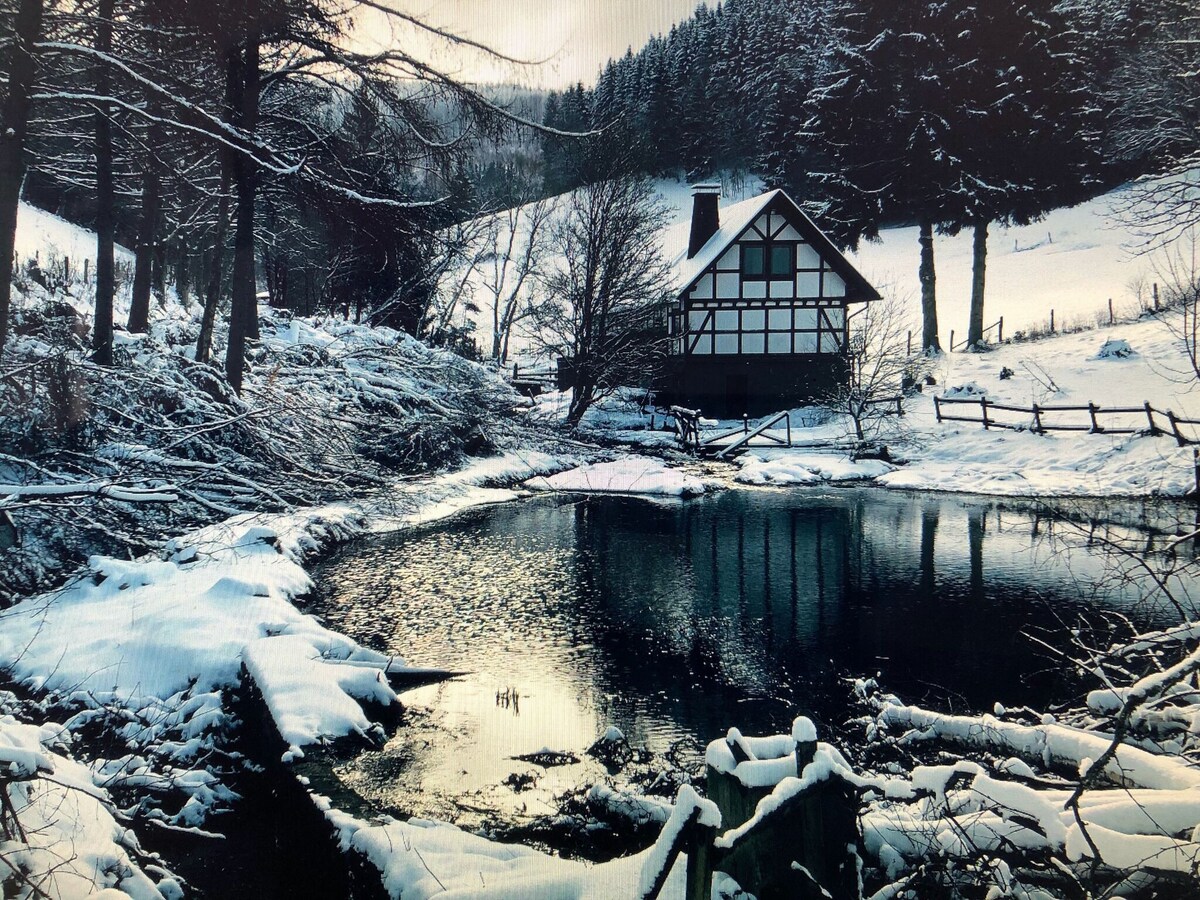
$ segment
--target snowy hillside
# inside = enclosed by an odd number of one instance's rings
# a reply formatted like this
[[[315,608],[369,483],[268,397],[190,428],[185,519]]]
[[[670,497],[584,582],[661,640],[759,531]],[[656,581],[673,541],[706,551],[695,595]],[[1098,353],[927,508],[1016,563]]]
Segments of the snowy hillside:
[[[1053,309],[1057,327],[1070,329],[1107,320],[1108,301],[1111,297],[1117,318],[1127,317],[1151,305],[1152,284],[1156,279],[1153,257],[1138,256],[1129,249],[1136,244],[1135,235],[1115,218],[1113,210],[1124,188],[1075,207],[1056,210],[1038,224],[1009,228],[994,226],[990,229],[985,318],[987,326],[1003,316],[1006,336],[1031,329],[1044,330]],[[848,254],[869,281],[887,295],[896,295],[908,306],[915,330],[920,325],[917,230],[915,226],[883,230],[880,241],[861,244],[856,253]],[[940,338],[945,346],[954,330],[956,343],[965,336],[968,319],[972,258],[972,234],[968,231],[953,237],[935,236]],[[673,179],[660,179],[655,184],[667,210],[666,243],[674,246],[691,213],[691,186]],[[480,310],[471,314],[460,309],[456,321],[472,320],[481,336],[490,334],[491,299],[486,283],[494,277],[489,263],[467,279],[465,297]],[[721,205],[729,205],[759,193],[763,184],[753,176],[735,183],[726,177]],[[528,216],[518,218],[518,246],[527,239]],[[516,336],[513,343],[518,355],[530,347],[528,336]],[[553,266],[556,255],[548,249],[546,265]],[[451,281],[462,277],[466,267],[458,267]],[[559,208],[562,197],[549,201]]]
[[[15,246],[15,254],[19,261],[37,258],[43,267],[52,261],[68,259],[73,267],[82,267],[86,259],[90,269],[94,271],[96,255],[96,237],[94,232],[80,227],[51,213],[26,203],[21,203],[18,215],[18,224]],[[119,244],[116,248],[117,265],[133,263],[133,252]]]

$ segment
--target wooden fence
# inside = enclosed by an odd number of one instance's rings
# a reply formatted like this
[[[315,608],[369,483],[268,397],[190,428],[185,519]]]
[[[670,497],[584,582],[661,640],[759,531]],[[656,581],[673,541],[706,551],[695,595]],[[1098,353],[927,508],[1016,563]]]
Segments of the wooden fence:
[[[982,332],[982,338],[985,343],[990,343],[1001,344],[1004,342],[1004,320],[1001,316],[997,322],[984,328]],[[955,343],[955,331],[951,329],[949,343],[951,353],[961,349],[967,349],[969,344],[969,339],[965,338],[960,342]],[[995,340],[990,339],[994,331],[995,335]]]
[[[948,398],[934,396],[936,421],[957,421],[981,424],[987,430],[998,428],[1042,434],[1055,431],[1112,434],[1128,434],[1171,435],[1180,446],[1200,445],[1200,434],[1195,429],[1200,420],[1177,416],[1173,411],[1156,409],[1148,401],[1139,406],[1101,406],[1090,402],[1084,405],[1047,405],[1033,404],[1029,407],[993,402],[984,397]],[[943,411],[945,406],[978,407],[978,415],[955,414]],[[1026,416],[1025,421],[1013,421],[1011,415]],[[1191,434],[1184,432],[1180,426],[1189,426]]]

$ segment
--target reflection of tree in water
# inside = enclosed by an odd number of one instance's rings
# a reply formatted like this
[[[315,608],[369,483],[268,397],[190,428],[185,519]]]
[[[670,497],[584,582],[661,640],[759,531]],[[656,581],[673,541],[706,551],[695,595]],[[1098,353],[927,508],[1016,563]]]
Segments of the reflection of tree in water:
[[[323,581],[339,583],[330,620],[354,634],[404,635],[485,655],[494,647],[518,651],[528,667],[555,667],[617,721],[674,721],[692,734],[715,734],[732,724],[766,730],[801,708],[841,709],[845,694],[837,675],[883,673],[886,683],[917,698],[929,682],[962,690],[968,705],[1035,700],[1046,682],[1021,683],[1022,677],[1043,664],[1021,632],[1032,623],[1049,621],[1042,599],[1063,610],[1083,607],[1075,570],[1095,573],[1093,582],[1103,579],[1104,565],[1085,544],[1071,558],[1061,552],[1067,529],[1031,506],[858,490],[732,491],[683,504],[616,497],[581,499],[546,498],[478,512],[456,523],[344,555],[323,570]]]

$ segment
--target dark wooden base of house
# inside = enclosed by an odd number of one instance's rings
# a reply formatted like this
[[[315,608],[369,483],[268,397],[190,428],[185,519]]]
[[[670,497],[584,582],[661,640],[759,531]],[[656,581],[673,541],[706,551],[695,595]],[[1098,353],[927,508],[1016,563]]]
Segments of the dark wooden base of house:
[[[827,398],[840,385],[846,385],[848,365],[844,357],[823,354],[770,357],[722,356],[672,358],[657,387],[656,403],[661,407],[672,404],[698,410],[708,417],[723,418],[757,417]]]

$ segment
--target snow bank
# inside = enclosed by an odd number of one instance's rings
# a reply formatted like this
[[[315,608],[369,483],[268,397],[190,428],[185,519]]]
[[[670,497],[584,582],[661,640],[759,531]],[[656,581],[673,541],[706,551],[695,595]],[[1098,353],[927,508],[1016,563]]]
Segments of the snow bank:
[[[10,716],[0,716],[0,760],[17,779],[5,787],[25,835],[0,844],[0,881],[5,887],[5,896],[19,900],[48,896],[63,900],[96,896],[98,891],[120,891],[111,896],[147,900],[173,900],[183,894],[176,880],[166,877],[156,885],[129,855],[138,849],[133,833],[115,821],[107,792],[94,786],[90,770],[60,754],[63,727],[55,725],[36,726],[19,723]]]
[[[607,493],[640,494],[686,497],[705,493],[709,486],[704,480],[669,467],[661,460],[638,456],[629,456],[610,462],[589,464],[548,477],[538,477],[525,482],[525,486],[533,490],[590,493]]]
[[[383,887],[388,897],[406,900],[469,898],[476,900],[606,900],[637,897],[643,871],[655,849],[596,865],[552,856],[524,846],[492,842],[448,824],[418,819],[369,824],[332,808],[325,813],[339,833],[342,851],[358,854],[379,871]],[[673,868],[661,896],[666,900],[683,900],[685,864],[681,858]]]
[[[833,482],[871,481],[893,471],[896,467],[880,460],[852,460],[845,454],[816,453],[802,451],[764,450],[745,454],[735,460],[740,469],[734,476],[735,482],[757,485],[807,485]]]

